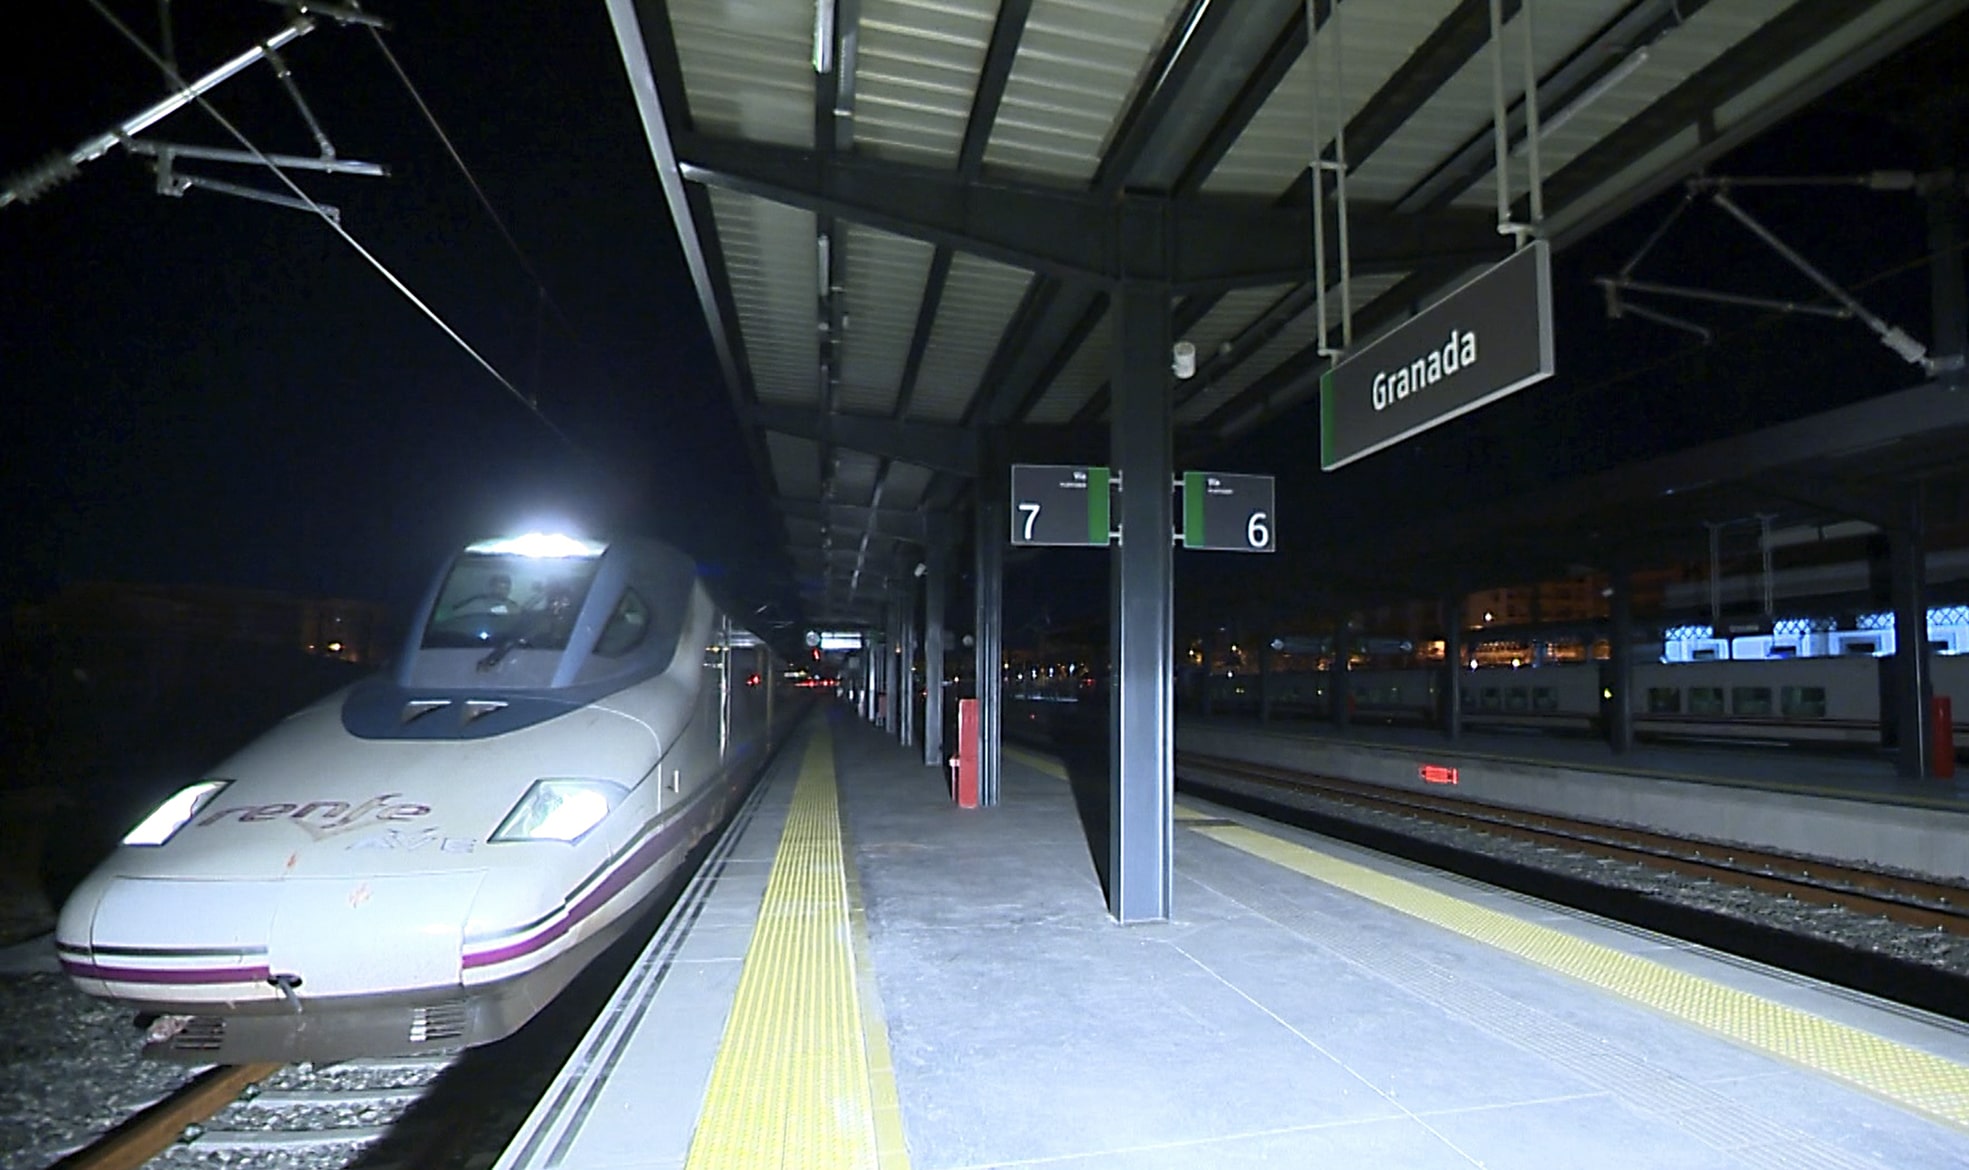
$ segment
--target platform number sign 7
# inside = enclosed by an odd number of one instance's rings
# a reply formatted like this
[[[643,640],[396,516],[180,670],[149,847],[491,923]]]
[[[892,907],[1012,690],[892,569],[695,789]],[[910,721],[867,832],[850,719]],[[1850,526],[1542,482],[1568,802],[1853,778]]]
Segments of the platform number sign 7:
[[[1064,465],[1014,465],[1011,470],[1012,506],[1010,542],[1015,545],[1106,546],[1109,542],[1110,504],[1110,476],[1108,468]]]

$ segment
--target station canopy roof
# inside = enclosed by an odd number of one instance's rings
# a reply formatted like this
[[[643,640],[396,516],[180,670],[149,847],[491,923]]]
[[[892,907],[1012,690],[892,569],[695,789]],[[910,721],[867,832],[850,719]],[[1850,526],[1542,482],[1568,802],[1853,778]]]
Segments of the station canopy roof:
[[[1328,359],[1320,355],[1309,166],[1320,137],[1345,158],[1349,294],[1359,343],[1510,251],[1498,229],[1492,0],[609,0],[654,160],[757,471],[770,487],[809,621],[832,626],[871,624],[929,547],[961,543],[989,432],[991,459],[1102,462],[1110,397],[1109,299],[1123,274],[1148,274],[1169,287],[1175,335],[1196,345],[1197,373],[1174,390],[1179,441],[1230,441],[1314,395]],[[1523,93],[1527,36],[1537,91],[1545,237],[1563,249],[1969,8],[1968,0],[1501,0],[1507,187],[1523,220],[1530,164]],[[1173,226],[1169,255],[1136,256],[1115,226],[1120,206],[1146,207]],[[1335,205],[1327,203],[1328,328],[1340,326]]]

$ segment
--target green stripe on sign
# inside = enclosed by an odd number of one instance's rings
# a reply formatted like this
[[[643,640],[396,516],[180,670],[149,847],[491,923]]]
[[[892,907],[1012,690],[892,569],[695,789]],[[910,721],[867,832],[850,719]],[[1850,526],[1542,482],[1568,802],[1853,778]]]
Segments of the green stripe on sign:
[[[1205,547],[1205,511],[1204,504],[1207,491],[1205,483],[1205,473],[1190,471],[1183,474],[1183,502],[1184,514],[1183,543],[1185,548]]]
[[[1109,469],[1104,467],[1089,467],[1087,471],[1088,493],[1087,509],[1088,523],[1088,538],[1090,544],[1104,547],[1110,543],[1110,510]]]
[[[1330,367],[1320,378],[1321,426],[1321,460],[1322,470],[1330,470],[1334,462],[1333,444],[1334,430],[1334,409],[1333,372]]]

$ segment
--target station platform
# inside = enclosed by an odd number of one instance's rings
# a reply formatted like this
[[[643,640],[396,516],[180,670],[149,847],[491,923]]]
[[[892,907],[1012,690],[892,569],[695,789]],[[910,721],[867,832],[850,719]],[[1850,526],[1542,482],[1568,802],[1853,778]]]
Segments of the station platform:
[[[1886,866],[1942,881],[1969,882],[1969,772],[1948,780],[1904,778],[1879,754],[1836,754],[1779,747],[1701,747],[1651,743],[1617,755],[1602,740],[1473,731],[1453,742],[1437,730],[1358,723],[1343,730],[1323,723],[1182,717],[1176,723],[1176,751],[1305,770],[1402,790],[1444,792],[1453,773],[1452,795],[1520,810],[1589,819],[1845,863]]]
[[[1173,920],[1123,928],[1110,919],[1081,810],[1105,807],[1105,777],[1069,780],[1055,762],[1008,748],[997,808],[965,811],[949,803],[944,774],[840,706],[812,716],[761,784],[498,1164],[499,1168],[1064,1168],[1301,1166],[1476,1167],[1969,1167],[1969,1027],[1187,800],[1178,800]]]

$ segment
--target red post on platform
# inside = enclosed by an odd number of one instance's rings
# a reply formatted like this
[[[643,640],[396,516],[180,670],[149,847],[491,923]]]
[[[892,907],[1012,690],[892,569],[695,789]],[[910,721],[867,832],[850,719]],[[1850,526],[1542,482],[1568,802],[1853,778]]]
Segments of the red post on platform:
[[[1952,779],[1955,773],[1955,753],[1951,697],[1946,695],[1934,695],[1931,700],[1930,722],[1932,753],[1931,767],[1933,778]]]
[[[979,699],[972,698],[958,700],[957,755],[955,760],[954,791],[953,795],[960,808],[973,809],[979,807],[981,740],[981,716]]]

